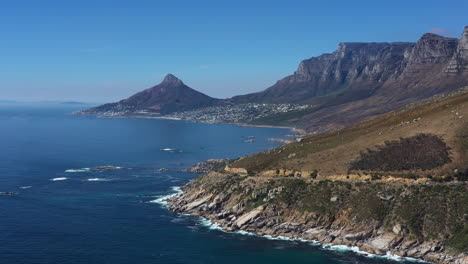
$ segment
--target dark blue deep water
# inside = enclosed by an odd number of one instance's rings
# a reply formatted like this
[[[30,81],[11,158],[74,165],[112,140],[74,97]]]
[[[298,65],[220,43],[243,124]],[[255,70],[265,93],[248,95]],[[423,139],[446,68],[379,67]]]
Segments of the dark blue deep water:
[[[171,193],[171,187],[183,185],[197,175],[181,171],[191,164],[211,158],[237,157],[271,148],[277,145],[266,139],[282,137],[291,132],[283,129],[242,127],[226,125],[210,125],[168,120],[130,119],[99,119],[67,114],[84,106],[70,106],[59,104],[0,104],[0,192],[18,192],[13,196],[0,195],[0,263],[169,263],[360,263],[396,263],[392,261],[359,256],[351,252],[341,252],[326,250],[301,242],[279,241],[212,230],[201,224],[200,219],[188,216],[175,215],[156,203],[150,202],[161,196]],[[91,168],[105,165],[120,166],[119,170],[66,172],[71,169]],[[257,136],[256,143],[243,143],[243,136]],[[172,151],[160,150],[165,148],[176,149]],[[159,171],[166,167],[169,171]]]

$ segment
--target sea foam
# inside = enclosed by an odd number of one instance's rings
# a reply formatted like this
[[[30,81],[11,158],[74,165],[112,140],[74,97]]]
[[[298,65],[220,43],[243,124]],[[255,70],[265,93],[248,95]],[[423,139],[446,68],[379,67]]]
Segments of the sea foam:
[[[68,169],[64,171],[68,173],[84,172],[88,172],[92,169],[88,168],[82,168],[80,169]]]
[[[346,252],[351,251],[355,253],[366,257],[375,258],[388,259],[396,261],[408,261],[422,263],[430,263],[425,261],[409,257],[401,257],[390,252],[387,252],[386,255],[378,255],[363,251],[359,249],[360,248],[355,246],[353,247],[346,246],[344,245],[322,244],[315,240],[311,241],[303,239],[290,238],[285,236],[275,236],[267,235],[259,236],[252,232],[241,230],[230,232],[222,228],[219,224],[209,220],[203,217],[199,217],[199,223],[204,226],[211,230],[216,230],[221,231],[227,233],[232,233],[242,235],[262,237],[271,240],[294,241],[308,243],[313,246],[320,246],[322,249],[342,252]]]
[[[408,261],[422,263],[429,263],[425,261],[409,257],[402,257],[395,255],[390,252],[387,252],[386,255],[378,255],[363,251],[358,248],[360,247],[351,247],[343,245],[322,244],[315,240],[311,241],[299,238],[291,238],[284,236],[275,236],[267,235],[259,236],[255,233],[242,230],[238,230],[233,232],[230,232],[222,228],[219,224],[212,221],[206,218],[199,216],[199,223],[203,226],[211,230],[215,230],[227,233],[232,233],[242,235],[262,237],[271,240],[295,241],[299,242],[308,243],[313,246],[319,246],[323,249],[343,252],[347,251],[351,251],[357,254],[367,257],[376,258],[389,259],[397,261]],[[171,187],[174,193],[162,196],[154,200],[148,202],[151,203],[156,203],[160,204],[165,207],[167,206],[167,200],[183,192],[180,187]],[[187,213],[182,215],[188,215]]]
[[[388,251],[385,255],[378,255],[374,254],[364,251],[360,250],[359,247],[354,246],[352,247],[347,246],[343,245],[324,244],[320,246],[324,249],[344,252],[350,251],[363,256],[374,258],[388,259],[396,261],[406,261],[422,263],[429,263],[429,262],[422,260],[409,257],[403,257],[393,254],[392,253]]]
[[[90,178],[85,181],[88,181],[92,182],[99,181],[111,181],[109,179],[99,178]]]
[[[167,206],[167,201],[168,199],[173,197],[183,192],[180,187],[177,187],[175,186],[171,188],[173,192],[173,193],[167,195],[161,196],[158,198],[154,200],[149,201],[149,203],[156,203],[161,205],[165,207]]]
[[[166,151],[174,151],[177,149],[167,148],[163,148],[165,149],[161,149],[159,150]]]
[[[59,177],[50,179],[52,181],[61,181],[69,179],[66,177]]]

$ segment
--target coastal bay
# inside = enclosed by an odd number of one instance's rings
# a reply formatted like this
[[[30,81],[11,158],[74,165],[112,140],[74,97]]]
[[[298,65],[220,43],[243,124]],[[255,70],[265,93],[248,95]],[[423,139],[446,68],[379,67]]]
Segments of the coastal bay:
[[[210,229],[200,218],[174,214],[154,201],[172,193],[172,188],[184,185],[198,175],[184,170],[193,164],[212,158],[235,158],[277,146],[276,142],[268,141],[271,137],[280,138],[291,132],[285,129],[246,127],[216,124],[199,124],[183,121],[143,119],[99,119],[92,117],[67,115],[79,107],[48,104],[2,104],[0,108],[0,119],[2,126],[0,141],[2,148],[0,152],[0,191],[13,192],[17,194],[0,196],[0,204],[5,213],[0,220],[0,253],[3,262],[18,263],[49,263],[53,262],[80,263],[133,263],[137,262],[192,263],[212,263],[216,262],[233,263],[269,263],[273,261],[303,263],[345,263],[350,261],[362,263],[395,263],[391,260],[372,259],[346,251],[327,250],[298,241],[266,240],[262,238],[232,234]],[[256,141],[252,143],[243,143],[246,136],[254,136]]]

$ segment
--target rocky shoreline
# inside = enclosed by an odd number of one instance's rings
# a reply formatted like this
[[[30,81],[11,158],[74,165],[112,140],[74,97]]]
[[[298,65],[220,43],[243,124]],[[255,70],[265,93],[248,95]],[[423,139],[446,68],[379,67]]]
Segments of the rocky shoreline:
[[[200,162],[195,164],[186,170],[186,171],[194,173],[207,173],[211,171],[219,171],[217,172],[223,171],[226,166],[234,160],[226,158],[227,159],[209,159],[203,162]]]
[[[282,237],[326,244],[343,245],[376,255],[387,255],[411,258],[438,263],[468,263],[468,254],[462,252],[454,253],[442,241],[435,239],[431,240],[417,239],[413,238],[409,231],[409,227],[404,224],[395,224],[390,228],[386,227],[380,222],[373,221],[367,222],[354,219],[347,210],[340,210],[332,216],[315,212],[301,212],[283,203],[273,202],[284,193],[288,186],[274,184],[270,181],[263,179],[253,184],[248,178],[229,174],[212,172],[194,180],[182,188],[183,192],[168,199],[167,202],[169,209],[177,213],[183,213],[202,217],[214,223],[223,229],[230,232],[241,231],[253,233],[260,236]],[[343,199],[339,194],[324,198],[332,204],[337,203]],[[390,201],[395,199],[388,190],[381,193],[381,199]]]

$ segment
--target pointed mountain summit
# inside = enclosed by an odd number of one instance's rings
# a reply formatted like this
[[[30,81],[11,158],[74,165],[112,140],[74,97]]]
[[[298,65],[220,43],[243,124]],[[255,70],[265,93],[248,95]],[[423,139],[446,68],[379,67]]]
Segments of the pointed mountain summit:
[[[167,74],[161,83],[162,85],[173,86],[183,85],[183,82],[175,76],[171,74]]]
[[[157,85],[142,91],[126,99],[113,103],[106,104],[83,111],[82,114],[93,114],[111,116],[139,113],[143,111],[164,114],[179,111],[183,111],[203,107],[211,106],[217,103],[219,100],[208,96],[191,88],[186,85],[179,79],[175,76],[171,74],[167,74],[161,83]]]

